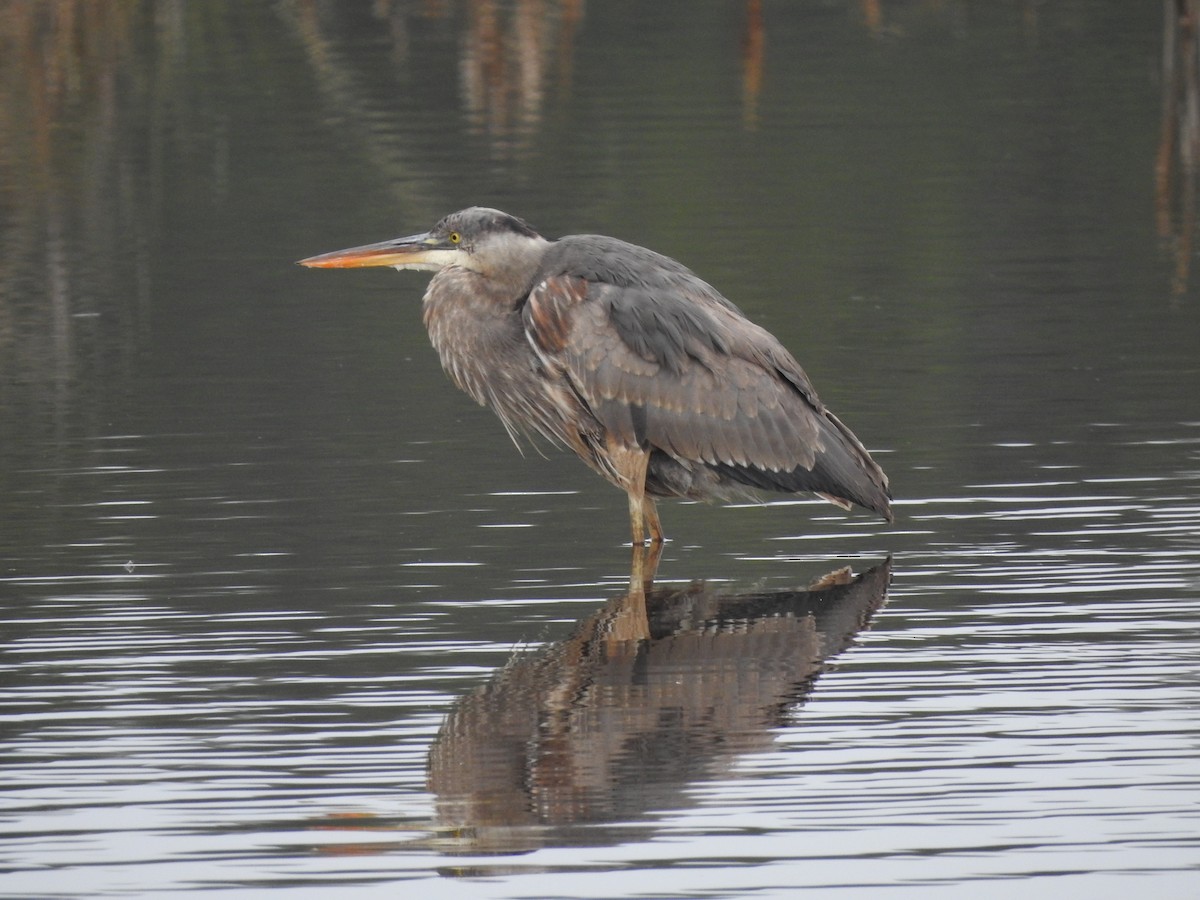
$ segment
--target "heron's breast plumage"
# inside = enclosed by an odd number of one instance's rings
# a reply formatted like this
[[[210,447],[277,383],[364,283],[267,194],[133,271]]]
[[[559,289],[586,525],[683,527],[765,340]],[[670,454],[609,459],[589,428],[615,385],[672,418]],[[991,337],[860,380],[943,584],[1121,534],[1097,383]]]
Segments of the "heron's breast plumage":
[[[575,451],[593,466],[603,465],[593,458],[601,429],[564,380],[549,373],[530,346],[516,301],[496,302],[479,275],[465,270],[445,269],[433,278],[424,297],[424,321],[433,345],[449,377],[463,392],[495,412],[516,444],[520,435],[537,435]]]

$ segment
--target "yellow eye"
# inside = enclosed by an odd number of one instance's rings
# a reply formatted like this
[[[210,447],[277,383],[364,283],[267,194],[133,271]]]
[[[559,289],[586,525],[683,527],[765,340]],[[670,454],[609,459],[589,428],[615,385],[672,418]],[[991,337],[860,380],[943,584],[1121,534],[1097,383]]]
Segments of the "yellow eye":
[[[449,241],[453,244],[459,244],[461,241],[461,235],[457,232],[451,232],[448,237]]]

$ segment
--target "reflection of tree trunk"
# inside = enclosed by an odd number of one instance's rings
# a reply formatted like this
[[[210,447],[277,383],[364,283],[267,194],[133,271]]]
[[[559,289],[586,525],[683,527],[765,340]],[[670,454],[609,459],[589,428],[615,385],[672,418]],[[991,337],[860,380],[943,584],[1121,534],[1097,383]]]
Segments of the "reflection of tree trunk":
[[[133,37],[144,24],[143,5],[63,0],[51,4],[0,0],[0,129],[5,145],[0,157],[0,182],[5,188],[0,219],[0,413],[13,414],[21,429],[53,428],[55,447],[71,425],[92,433],[104,414],[106,379],[133,360],[138,327],[144,322],[149,280],[143,247],[155,220],[154,182],[145,173],[145,160],[154,156],[138,119],[170,82],[168,70],[161,78],[144,77],[152,61],[166,55],[161,46],[147,56],[149,44]],[[115,287],[133,266],[135,290]]]
[[[752,129],[758,125],[758,102],[762,87],[765,37],[761,0],[747,0],[746,7],[745,29],[742,42],[743,76],[743,121],[746,127]]]
[[[547,81],[554,76],[559,82],[560,94],[565,95],[575,32],[581,13],[577,0],[521,0],[512,7],[489,0],[473,0],[468,6],[468,22],[460,59],[460,71],[464,105],[471,127],[488,138],[503,155],[520,155],[527,152],[542,118]],[[552,58],[557,60],[558,72],[550,72]]]
[[[883,13],[880,0],[860,0],[863,20],[869,31],[872,35],[877,37],[883,32]]]
[[[1155,167],[1156,185],[1156,217],[1158,233],[1169,244],[1175,263],[1172,293],[1177,296],[1185,292],[1189,283],[1196,214],[1196,167],[1200,149],[1200,81],[1197,66],[1196,31],[1200,0],[1164,0],[1163,65],[1163,100],[1161,133]]]

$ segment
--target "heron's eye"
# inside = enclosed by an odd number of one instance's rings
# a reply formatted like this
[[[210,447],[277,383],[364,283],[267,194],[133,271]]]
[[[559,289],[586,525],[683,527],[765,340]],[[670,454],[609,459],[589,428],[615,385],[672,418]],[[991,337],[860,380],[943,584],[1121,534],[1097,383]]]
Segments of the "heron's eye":
[[[448,237],[449,241],[453,244],[459,244],[461,241],[461,235],[457,232],[451,232]]]

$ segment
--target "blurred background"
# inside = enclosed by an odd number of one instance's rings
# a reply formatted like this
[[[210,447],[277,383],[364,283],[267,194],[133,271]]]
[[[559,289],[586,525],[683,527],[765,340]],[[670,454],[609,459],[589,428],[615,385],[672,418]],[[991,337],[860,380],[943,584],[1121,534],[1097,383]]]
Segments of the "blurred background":
[[[1153,876],[1167,897],[1197,860],[1194,816],[1179,799],[1196,781],[1200,526],[1200,300],[1194,263],[1200,115],[1194,1],[1102,5],[1075,0],[747,0],[743,2],[502,0],[199,0],[0,0],[0,609],[5,651],[6,868],[20,872],[12,897],[90,890],[240,889],[420,879],[424,896],[470,888],[482,895],[611,896],[634,890],[621,871],[670,896],[783,895],[797,885],[941,885],[985,896],[992,878],[1022,878],[1035,894],[1059,870],[1089,890]],[[626,500],[567,455],[514,450],[497,421],[448,384],[420,322],[420,273],[303,271],[299,257],[425,230],[447,212],[478,203],[520,215],[547,236],[598,231],[678,257],[781,339],[890,475],[898,506],[894,528],[805,498],[723,508],[664,503],[664,582],[792,589],[845,564],[860,572],[892,557],[890,601],[858,643],[791,644],[808,662],[775,699],[807,697],[816,661],[841,650],[839,666],[813,688],[826,712],[755,720],[745,754],[684,774],[668,805],[603,853],[546,814],[538,839],[483,840],[534,854],[487,886],[442,882],[443,830],[481,824],[443,820],[426,783],[425,757],[449,708],[523,647],[551,646],[627,586]],[[351,877],[325,817],[349,814],[387,830],[387,846]],[[867,795],[927,820],[921,835],[896,826]],[[580,869],[606,875],[588,890],[557,881]],[[739,861],[710,859],[735,834]]]

